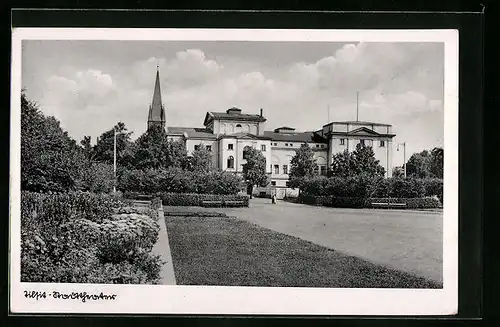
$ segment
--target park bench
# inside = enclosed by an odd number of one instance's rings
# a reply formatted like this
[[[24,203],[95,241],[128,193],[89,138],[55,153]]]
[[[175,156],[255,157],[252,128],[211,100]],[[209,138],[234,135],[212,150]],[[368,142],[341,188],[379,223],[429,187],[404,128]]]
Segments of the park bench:
[[[225,201],[224,204],[229,207],[230,206],[246,206],[245,202],[243,201]]]
[[[395,203],[379,202],[375,202],[377,203],[372,203],[370,204],[374,207],[388,207],[386,208],[393,207],[406,207],[406,203]]]
[[[217,206],[222,206],[222,201],[210,201],[204,200],[206,201],[202,201],[202,205],[203,207],[207,207],[212,206],[210,207]]]
[[[389,203],[389,206],[392,207],[406,207],[406,203]]]

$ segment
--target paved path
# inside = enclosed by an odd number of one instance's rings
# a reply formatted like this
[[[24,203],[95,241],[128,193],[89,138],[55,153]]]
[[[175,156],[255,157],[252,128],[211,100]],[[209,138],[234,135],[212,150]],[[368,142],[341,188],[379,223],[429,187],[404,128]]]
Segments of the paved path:
[[[218,208],[180,207],[165,207],[165,210],[190,211],[197,210],[222,212],[276,231],[298,237],[320,245],[397,269],[407,271],[442,283],[442,212],[412,211],[404,210],[362,209],[348,209],[320,207],[278,201],[275,205],[271,204],[269,199],[262,199],[256,198],[251,200],[250,208]]]

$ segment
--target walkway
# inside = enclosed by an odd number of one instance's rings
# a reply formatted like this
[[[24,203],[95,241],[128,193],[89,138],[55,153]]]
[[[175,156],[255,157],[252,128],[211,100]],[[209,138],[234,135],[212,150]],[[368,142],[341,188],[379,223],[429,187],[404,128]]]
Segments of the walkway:
[[[281,201],[274,205],[267,199],[256,198],[251,200],[250,208],[231,208],[165,207],[165,210],[191,211],[195,210],[212,211],[219,211],[276,231],[301,238],[323,246],[384,265],[442,282],[442,220],[443,216],[441,212],[371,209],[348,209],[321,207],[290,203]]]

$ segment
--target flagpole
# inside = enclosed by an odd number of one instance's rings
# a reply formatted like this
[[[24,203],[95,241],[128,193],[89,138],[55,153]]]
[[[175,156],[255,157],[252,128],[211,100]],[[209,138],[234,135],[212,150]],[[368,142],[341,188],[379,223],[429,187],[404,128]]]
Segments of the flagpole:
[[[359,91],[357,92],[356,105],[356,121],[359,121]]]

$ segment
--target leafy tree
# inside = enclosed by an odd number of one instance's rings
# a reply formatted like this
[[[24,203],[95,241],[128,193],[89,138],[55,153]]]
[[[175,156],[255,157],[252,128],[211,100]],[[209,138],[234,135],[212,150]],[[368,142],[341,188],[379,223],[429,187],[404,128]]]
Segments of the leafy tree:
[[[91,136],[84,136],[84,138],[80,141],[80,145],[82,146],[84,152],[87,159],[93,159],[93,155],[94,153],[93,148],[91,144]]]
[[[113,164],[114,156],[114,139],[115,129],[117,132],[116,141],[117,161],[119,165],[123,164],[122,158],[127,149],[131,143],[130,138],[133,132],[127,132],[127,128],[123,122],[118,122],[113,128],[101,134],[101,135],[98,139],[96,144],[93,149],[93,158],[97,161],[104,162],[109,164]]]
[[[183,168],[186,166],[187,156],[185,146],[180,142],[168,140],[167,135],[163,129],[159,126],[152,126],[151,128],[137,139],[135,143],[133,161],[132,159],[132,164],[135,168],[140,169],[153,168],[153,169],[173,167],[179,167]]]
[[[430,170],[431,154],[427,149],[418,153],[413,154],[409,159],[406,164],[406,172],[408,177],[423,178],[430,177]]]
[[[356,150],[352,152],[353,171],[355,175],[359,175],[363,174],[367,176],[385,176],[385,169],[379,164],[379,160],[376,159],[374,152],[371,146],[366,146],[360,143],[357,143]]]
[[[331,172],[331,176],[349,177],[353,176],[364,175],[372,177],[377,176],[384,176],[386,170],[379,164],[379,160],[376,159],[372,147],[363,145],[364,144],[359,143],[354,151],[350,153],[347,149],[342,152],[334,154],[332,159]]]
[[[335,154],[333,156],[329,174],[330,176],[334,176],[345,177],[350,176],[354,173],[353,168],[353,159],[351,154],[347,149],[343,151]]]
[[[266,186],[268,184],[268,180],[266,172],[266,160],[264,156],[261,151],[254,148],[247,148],[246,151],[246,162],[243,166],[243,179],[246,181],[251,198],[252,197],[254,185],[262,186]]]
[[[394,167],[392,171],[392,177],[397,178],[403,178],[404,176],[404,171],[402,167]]]
[[[76,189],[78,181],[81,177],[82,169],[85,160],[83,152],[73,139],[68,136],[67,132],[63,131],[58,120],[53,117],[47,117],[43,115],[39,109],[37,104],[29,100],[23,92],[21,95],[21,188],[25,190],[38,191],[63,191]]]
[[[444,156],[444,152],[443,148],[439,148],[435,147],[431,152],[430,169],[429,169],[432,176],[438,178],[443,178],[443,168]]]
[[[307,143],[304,144],[302,144],[300,148],[296,150],[296,154],[294,156],[291,160],[291,166],[289,176],[290,182],[290,186],[294,188],[299,187],[299,192],[306,178],[311,178],[317,175],[317,166],[316,161],[314,157],[314,153]]]
[[[189,162],[188,166],[191,171],[204,172],[209,172],[212,168],[212,153],[213,152],[209,151],[200,144],[197,150],[194,150],[191,157],[189,158]]]

